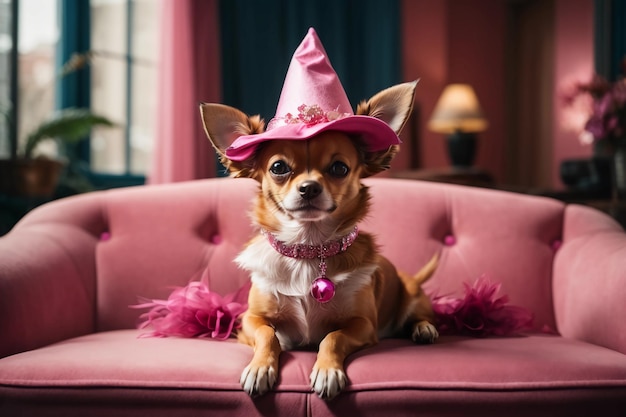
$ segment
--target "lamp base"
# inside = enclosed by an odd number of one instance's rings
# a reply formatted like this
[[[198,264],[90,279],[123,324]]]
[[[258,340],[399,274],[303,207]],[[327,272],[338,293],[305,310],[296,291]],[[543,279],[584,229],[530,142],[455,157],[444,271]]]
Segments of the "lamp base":
[[[476,135],[473,133],[463,132],[457,131],[447,136],[447,142],[448,154],[451,162],[454,167],[461,167],[465,168],[473,166],[476,149]]]

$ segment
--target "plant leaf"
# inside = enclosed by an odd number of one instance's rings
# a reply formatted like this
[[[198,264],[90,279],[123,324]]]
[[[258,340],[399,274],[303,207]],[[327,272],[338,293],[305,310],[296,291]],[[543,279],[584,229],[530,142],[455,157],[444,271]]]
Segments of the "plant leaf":
[[[32,156],[32,152],[41,141],[48,138],[52,138],[63,141],[66,143],[75,143],[85,138],[89,133],[91,128],[98,125],[111,127],[115,124],[105,117],[92,113],[89,109],[81,108],[67,108],[59,111],[52,116],[52,118],[43,123],[34,131],[28,136],[24,150],[24,156],[28,158]]]

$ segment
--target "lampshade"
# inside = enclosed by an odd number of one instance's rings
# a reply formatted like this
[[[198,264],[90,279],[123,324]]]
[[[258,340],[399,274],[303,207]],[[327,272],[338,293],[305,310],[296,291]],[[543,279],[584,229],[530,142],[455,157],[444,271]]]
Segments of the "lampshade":
[[[428,124],[429,129],[435,132],[447,134],[453,133],[458,131],[463,132],[478,132],[486,130],[488,123],[484,116],[476,95],[472,87],[467,84],[450,84],[444,90],[436,105],[435,109]]]

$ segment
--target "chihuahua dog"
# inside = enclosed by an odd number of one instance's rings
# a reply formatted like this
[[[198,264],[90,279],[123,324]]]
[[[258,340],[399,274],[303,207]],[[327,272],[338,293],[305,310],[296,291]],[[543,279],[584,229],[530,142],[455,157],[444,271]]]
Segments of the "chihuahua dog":
[[[264,122],[257,116],[249,117],[237,109],[219,104],[201,104],[201,110],[205,131],[231,176],[252,178],[260,183],[260,190],[253,206],[252,217],[260,232],[237,257],[238,264],[250,272],[252,281],[248,309],[243,316],[238,339],[254,348],[253,358],[241,375],[241,386],[251,396],[261,395],[272,388],[278,377],[279,354],[284,350],[303,348],[317,349],[317,359],[310,375],[311,388],[323,399],[332,399],[348,384],[343,362],[350,353],[377,343],[379,338],[406,335],[418,343],[433,343],[438,336],[429,299],[421,289],[421,284],[433,274],[437,265],[436,255],[414,276],[398,273],[392,264],[378,253],[373,236],[358,230],[358,223],[367,215],[370,195],[360,180],[387,169],[398,150],[398,144],[379,151],[370,151],[357,136],[339,131],[328,130],[305,140],[275,139],[259,142],[254,151],[244,159],[234,160],[227,155],[228,146],[239,136],[265,133]],[[384,121],[397,135],[404,125],[412,108],[416,82],[397,85],[382,91],[359,105],[356,114],[374,117]]]

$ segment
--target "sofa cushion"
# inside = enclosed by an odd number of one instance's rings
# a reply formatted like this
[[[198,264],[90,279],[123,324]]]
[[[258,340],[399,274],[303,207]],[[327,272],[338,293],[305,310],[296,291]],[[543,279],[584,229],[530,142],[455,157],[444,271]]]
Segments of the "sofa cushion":
[[[420,346],[401,339],[384,340],[377,346],[359,352],[348,358],[346,368],[350,384],[338,398],[326,404],[310,392],[308,377],[315,359],[315,352],[298,351],[282,353],[279,383],[274,392],[260,399],[252,400],[240,389],[239,375],[253,354],[251,348],[231,340],[221,342],[208,339],[156,338],[138,338],[138,330],[120,330],[93,334],[69,340],[36,350],[0,359],[0,411],[19,406],[44,415],[62,410],[69,416],[87,412],[92,407],[111,412],[106,399],[123,398],[120,407],[153,407],[155,414],[170,415],[173,408],[189,412],[211,409],[213,415],[232,413],[235,409],[247,415],[322,415],[343,410],[366,415],[385,403],[389,415],[409,415],[417,411],[410,406],[420,407],[420,401],[434,412],[447,411],[443,415],[463,412],[470,416],[474,406],[482,409],[484,401],[494,402],[494,410],[506,411],[507,415],[521,415],[536,403],[560,405],[547,415],[580,415],[582,405],[595,412],[626,405],[626,355],[587,343],[551,335],[536,334],[511,338],[485,338],[443,337],[434,345]]]
[[[248,275],[236,266],[233,261],[236,255],[251,236],[252,230],[248,216],[252,199],[257,186],[253,180],[214,179],[198,182],[120,190],[106,193],[101,209],[106,220],[107,239],[100,242],[96,250],[97,286],[97,321],[99,330],[110,330],[136,327],[138,314],[137,310],[130,310],[128,306],[137,302],[137,297],[165,298],[173,286],[186,284],[191,280],[198,280],[204,272],[208,272],[211,290],[223,294],[235,291],[248,281]]]
[[[502,292],[509,295],[512,303],[527,308],[535,314],[535,330],[545,327],[556,328],[552,298],[552,270],[555,253],[562,239],[564,204],[550,199],[464,187],[402,180],[368,179],[367,183],[373,195],[371,213],[361,225],[362,230],[374,233],[384,255],[406,272],[416,272],[437,252],[441,253],[440,266],[425,288],[447,295],[461,292],[464,284],[485,275],[502,285]],[[166,298],[173,285],[183,285],[208,271],[212,290],[222,294],[235,291],[248,279],[247,274],[233,263],[233,259],[253,233],[248,214],[258,186],[255,181],[243,179],[210,179],[178,184],[117,190],[70,200],[75,203],[90,202],[78,216],[81,228],[92,229],[94,223],[107,238],[95,243],[96,295],[96,328],[101,331],[136,327],[138,313],[127,306],[137,302],[137,297]],[[65,210],[67,202],[47,207],[49,221],[58,219],[54,212]],[[24,229],[41,218],[35,216],[20,227]]]
[[[441,254],[439,266],[432,278],[425,284],[425,288],[441,295],[460,295],[463,291],[463,283],[472,282],[484,275],[491,280],[502,285],[502,294],[508,295],[512,304],[519,305],[533,312],[535,329],[556,328],[553,309],[552,276],[554,258],[563,241],[562,229],[565,204],[551,199],[486,189],[404,180],[371,179],[367,182],[373,195],[370,215],[363,223],[363,229],[374,232],[383,253],[399,268],[410,273],[418,271],[436,251]]]
[[[80,236],[89,248],[89,262],[78,271],[89,278],[85,283],[85,297],[94,298],[95,328],[101,331],[136,327],[138,312],[127,307],[138,302],[138,297],[166,298],[174,285],[182,286],[208,272],[212,290],[222,294],[235,291],[249,279],[232,261],[253,233],[248,214],[258,186],[255,181],[244,179],[209,179],[169,185],[140,187],[89,194],[56,202],[33,212],[16,227],[14,234],[46,233],[55,239],[55,245],[67,244],[65,236]],[[545,327],[557,329],[554,316],[552,271],[555,254],[563,241],[564,204],[550,199],[458,186],[374,178],[366,181],[372,192],[371,213],[361,225],[362,230],[374,233],[384,255],[406,272],[416,272],[437,252],[441,253],[440,266],[425,288],[447,295],[460,294],[464,282],[476,280],[483,274],[502,285],[502,292],[509,295],[512,303],[527,308],[535,314],[535,330]],[[63,305],[72,303],[61,298]]]

